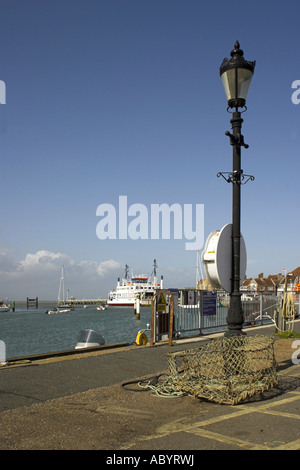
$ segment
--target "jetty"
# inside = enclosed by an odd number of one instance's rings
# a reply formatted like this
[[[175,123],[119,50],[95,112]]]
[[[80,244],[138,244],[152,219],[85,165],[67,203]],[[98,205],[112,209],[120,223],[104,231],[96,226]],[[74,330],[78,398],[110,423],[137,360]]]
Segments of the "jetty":
[[[102,304],[106,304],[107,300],[108,299],[71,299],[66,301],[69,305],[93,305]],[[63,303],[63,301],[60,302]]]
[[[35,307],[36,309],[38,308],[38,304],[39,302],[38,297],[34,298],[30,298],[28,296],[26,301],[27,309],[31,307]]]
[[[64,302],[59,300],[58,304],[66,303],[70,305],[76,306],[77,305],[97,305],[102,304],[106,305],[107,303],[107,299],[71,299]],[[140,303],[141,306],[151,306],[151,299],[142,299]]]

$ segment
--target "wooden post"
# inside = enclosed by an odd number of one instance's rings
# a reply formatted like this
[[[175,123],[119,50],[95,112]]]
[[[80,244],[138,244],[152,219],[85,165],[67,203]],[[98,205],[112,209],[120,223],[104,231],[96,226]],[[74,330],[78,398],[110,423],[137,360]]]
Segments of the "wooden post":
[[[151,305],[151,321],[150,342],[150,346],[153,346],[154,342],[154,327],[155,323],[154,319],[155,311],[155,303],[156,295],[152,298]]]
[[[156,321],[155,317],[156,313],[156,299],[158,295],[164,294],[168,296],[170,307],[169,313],[161,312],[162,315],[165,315],[166,319],[166,322],[159,324],[160,320],[158,318],[158,329],[163,326],[168,327],[168,337],[169,345],[172,346],[173,327],[174,319],[174,300],[173,295],[168,291],[163,289],[157,291],[152,299],[151,306],[151,321],[150,342],[150,346],[153,346],[155,342],[155,337]]]

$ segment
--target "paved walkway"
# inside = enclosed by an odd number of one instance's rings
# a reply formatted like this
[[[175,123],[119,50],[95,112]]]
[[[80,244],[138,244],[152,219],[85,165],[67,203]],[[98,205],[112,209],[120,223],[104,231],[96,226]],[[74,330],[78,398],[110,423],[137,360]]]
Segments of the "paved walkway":
[[[172,455],[189,455],[196,459],[196,450],[300,450],[300,365],[293,364],[291,357],[295,351],[290,340],[286,359],[280,363],[278,372],[279,384],[273,389],[256,398],[234,406],[222,405],[186,396],[177,398],[161,398],[136,386],[135,379],[158,375],[167,369],[165,354],[171,350],[168,346],[146,347],[125,347],[91,355],[51,359],[16,365],[10,368],[0,370],[1,410],[0,414],[1,424],[0,449],[90,449],[115,450],[115,456],[129,455],[134,451],[146,461],[156,451],[169,450]],[[171,351],[199,346],[199,339],[196,343],[176,344]],[[261,330],[248,330],[248,334],[274,334],[274,327]],[[142,449],[150,451],[150,455],[139,453]],[[300,331],[299,322],[294,329]]]

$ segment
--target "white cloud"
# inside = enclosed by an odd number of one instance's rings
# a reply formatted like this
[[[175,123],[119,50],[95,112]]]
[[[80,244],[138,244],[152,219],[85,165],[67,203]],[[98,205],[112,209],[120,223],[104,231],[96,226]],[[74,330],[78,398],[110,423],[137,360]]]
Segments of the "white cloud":
[[[121,268],[121,264],[118,262],[114,260],[108,260],[103,262],[98,265],[96,270],[98,275],[102,277],[104,276],[111,271],[119,270]]]
[[[90,261],[84,260],[77,262],[66,254],[53,252],[46,250],[40,250],[35,253],[27,253],[23,260],[15,261],[12,249],[5,247],[0,247],[0,287],[1,285],[0,297],[8,297],[13,300],[25,300],[27,296],[32,298],[37,296],[42,300],[53,300],[57,298],[62,265],[64,265],[65,273],[65,281],[66,287],[69,291],[69,296],[73,296],[77,298],[107,298],[108,291],[115,287],[117,277],[120,275],[121,265],[119,262],[111,259],[100,262]]]
[[[29,271],[34,269],[43,270],[55,269],[59,266],[66,264],[71,266],[75,265],[75,261],[69,257],[61,253],[55,253],[45,250],[40,250],[33,254],[29,253],[24,257],[26,258],[19,263],[19,270],[24,272]]]

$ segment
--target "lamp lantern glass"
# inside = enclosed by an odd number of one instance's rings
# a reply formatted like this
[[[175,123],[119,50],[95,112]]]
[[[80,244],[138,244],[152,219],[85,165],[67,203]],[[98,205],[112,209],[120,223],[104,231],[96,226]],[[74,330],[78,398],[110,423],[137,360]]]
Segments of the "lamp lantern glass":
[[[220,75],[223,84],[229,107],[232,108],[244,107],[245,105],[248,92],[255,66],[255,61],[251,62],[244,59],[243,54],[238,41],[236,41],[234,48],[231,52],[231,59],[224,59],[220,67]]]

